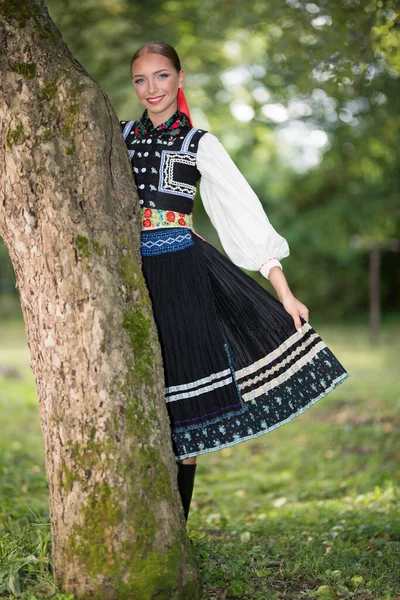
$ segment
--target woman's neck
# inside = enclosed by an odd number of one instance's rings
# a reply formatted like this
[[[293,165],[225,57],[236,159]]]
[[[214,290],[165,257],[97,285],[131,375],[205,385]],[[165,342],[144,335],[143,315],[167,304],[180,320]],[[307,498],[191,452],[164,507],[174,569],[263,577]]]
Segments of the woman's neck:
[[[178,108],[177,105],[175,107],[171,108],[167,111],[165,111],[162,113],[152,115],[148,110],[148,115],[152,123],[154,128],[155,128],[169,120],[175,112],[176,112]]]

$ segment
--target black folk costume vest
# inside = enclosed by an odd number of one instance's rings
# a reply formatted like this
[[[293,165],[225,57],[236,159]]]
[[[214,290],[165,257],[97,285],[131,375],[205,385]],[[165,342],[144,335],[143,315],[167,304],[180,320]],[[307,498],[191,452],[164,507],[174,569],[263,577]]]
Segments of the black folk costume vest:
[[[121,121],[122,134],[126,144],[140,200],[142,217],[142,231],[164,228],[174,228],[183,227],[191,229],[193,225],[192,215],[197,182],[201,176],[196,165],[196,159],[199,141],[206,131],[191,127],[187,116],[178,110],[164,123],[154,129],[146,110],[139,121]]]

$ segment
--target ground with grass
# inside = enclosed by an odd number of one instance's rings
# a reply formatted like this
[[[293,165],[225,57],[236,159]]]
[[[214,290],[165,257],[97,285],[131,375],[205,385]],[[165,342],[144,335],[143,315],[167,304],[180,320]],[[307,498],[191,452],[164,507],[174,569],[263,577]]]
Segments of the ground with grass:
[[[350,378],[302,415],[267,435],[199,458],[188,529],[201,571],[203,591],[202,600],[237,598],[260,600],[334,599],[338,598],[400,600],[400,527],[399,504],[400,446],[398,433],[400,425],[400,386],[398,376],[400,349],[400,322],[391,319],[384,323],[380,345],[372,349],[365,325],[313,325],[350,373]],[[36,396],[23,322],[9,320],[7,324],[0,322],[0,364],[16,368],[20,378],[0,376],[0,598],[73,600],[73,596],[60,594],[52,580],[50,556],[51,544],[43,450]]]

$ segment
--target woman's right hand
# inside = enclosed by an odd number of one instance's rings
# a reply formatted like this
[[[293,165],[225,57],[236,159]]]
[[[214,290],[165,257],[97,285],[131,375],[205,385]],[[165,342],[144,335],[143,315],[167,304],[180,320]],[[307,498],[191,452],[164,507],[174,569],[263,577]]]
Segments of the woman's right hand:
[[[300,317],[308,321],[309,317],[309,309],[295,297],[291,291],[286,279],[281,268],[278,265],[271,268],[268,277],[285,309],[293,318],[296,329],[299,330],[302,325]]]
[[[293,318],[296,329],[299,330],[302,325],[300,318],[301,317],[308,322],[309,316],[309,311],[307,307],[301,302],[291,293],[286,295],[281,299],[283,305],[285,309]]]

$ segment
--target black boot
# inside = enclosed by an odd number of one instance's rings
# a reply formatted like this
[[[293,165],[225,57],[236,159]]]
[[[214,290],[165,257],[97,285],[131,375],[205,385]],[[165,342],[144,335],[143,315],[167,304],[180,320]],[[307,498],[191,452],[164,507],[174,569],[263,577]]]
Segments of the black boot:
[[[193,491],[195,475],[196,468],[197,464],[188,464],[178,463],[178,476],[177,478],[179,491],[180,493],[183,506],[184,514],[186,522],[188,519],[189,509],[191,501]]]

